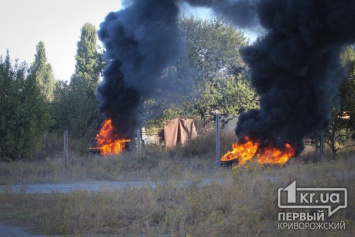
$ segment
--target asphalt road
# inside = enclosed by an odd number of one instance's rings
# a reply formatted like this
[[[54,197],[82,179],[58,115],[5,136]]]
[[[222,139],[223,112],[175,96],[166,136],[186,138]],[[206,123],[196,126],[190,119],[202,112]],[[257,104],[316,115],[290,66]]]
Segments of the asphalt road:
[[[43,235],[38,235],[32,234],[21,228],[0,224],[0,237],[46,237]]]
[[[70,183],[54,184],[50,183],[42,184],[25,184],[9,185],[5,186],[0,184],[0,193],[7,189],[11,189],[11,192],[18,193],[34,194],[36,193],[40,194],[56,192],[57,193],[66,193],[78,190],[92,191],[96,192],[104,188],[122,189],[128,187],[134,187],[138,188],[143,187],[155,187],[154,182],[148,181],[124,182],[100,181],[95,182],[86,182]]]

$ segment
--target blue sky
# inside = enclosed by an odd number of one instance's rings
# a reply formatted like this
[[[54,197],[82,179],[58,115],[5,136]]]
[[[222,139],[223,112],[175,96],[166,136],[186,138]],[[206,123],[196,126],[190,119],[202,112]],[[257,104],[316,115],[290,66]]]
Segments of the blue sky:
[[[43,41],[45,45],[48,62],[52,65],[56,80],[69,80],[75,69],[75,63],[76,45],[80,37],[80,30],[83,25],[88,22],[94,24],[98,30],[100,24],[108,13],[112,11],[117,11],[121,9],[122,5],[120,0],[0,0],[0,28],[1,32],[0,43],[0,55],[5,56],[8,48],[12,60],[26,61],[29,64],[33,62],[38,42]],[[189,15],[193,14],[198,17],[205,19],[213,17],[212,12],[206,9],[191,9],[186,6],[183,9],[185,15]]]

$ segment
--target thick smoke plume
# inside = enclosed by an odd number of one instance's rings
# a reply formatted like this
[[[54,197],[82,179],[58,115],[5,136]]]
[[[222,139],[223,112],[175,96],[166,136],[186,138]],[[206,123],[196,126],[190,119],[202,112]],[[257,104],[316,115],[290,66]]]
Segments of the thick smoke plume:
[[[246,135],[265,144],[271,143],[282,149],[286,141],[294,146],[299,154],[303,149],[302,139],[313,131],[318,131],[328,126],[331,119],[330,112],[333,99],[336,94],[339,83],[342,77],[339,56],[344,46],[355,42],[355,0],[262,0],[257,7],[257,12],[261,24],[268,33],[251,46],[243,49],[242,54],[244,59],[251,69],[251,83],[260,96],[260,110],[252,110],[240,116],[236,130],[237,137],[242,138]]]
[[[250,67],[252,85],[260,96],[260,110],[252,110],[241,115],[237,124],[236,133],[241,141],[245,135],[266,145],[272,144],[282,149],[285,143],[291,143],[299,153],[303,148],[302,139],[313,131],[325,128],[330,123],[330,108],[341,78],[341,68],[339,56],[344,46],[355,42],[355,0],[132,0],[126,9],[108,15],[100,27],[99,36],[105,47],[107,65],[104,70],[104,80],[97,90],[101,101],[100,111],[107,117],[113,118],[115,127],[122,137],[127,138],[131,136],[139,121],[138,109],[142,103],[160,85],[158,79],[164,69],[176,62],[183,48],[178,39],[180,34],[177,25],[180,4],[185,3],[198,7],[209,7],[217,14],[235,26],[249,29],[261,25],[265,30],[265,34],[252,45],[242,50],[243,58]]]
[[[159,79],[164,69],[176,63],[183,50],[183,46],[177,24],[179,13],[179,5],[184,2],[197,6],[213,7],[219,13],[225,12],[227,19],[237,19],[241,26],[250,26],[255,19],[254,7],[249,6],[245,0],[232,2],[228,0],[218,1],[192,1],[170,0],[134,0],[125,2],[128,7],[120,11],[110,13],[101,24],[98,34],[99,38],[103,43],[106,51],[105,56],[107,64],[104,70],[104,81],[98,86],[98,96],[101,102],[100,111],[106,118],[111,118],[119,138],[130,138],[140,122],[138,111],[144,100],[150,97],[157,87],[166,88],[170,87],[162,85]],[[239,14],[233,14],[234,9]],[[248,6],[252,10],[247,10]]]
[[[138,109],[145,98],[149,97],[151,92],[156,88],[158,79],[163,69],[170,65],[175,63],[179,56],[180,47],[177,40],[179,32],[176,23],[179,12],[179,9],[173,1],[159,0],[136,0],[131,3],[130,7],[115,13],[111,12],[100,26],[98,34],[99,38],[103,43],[106,50],[105,57],[108,64],[104,70],[104,80],[98,88],[98,96],[101,102],[100,111],[107,117],[113,119],[113,124],[121,138],[130,138],[139,121]]]

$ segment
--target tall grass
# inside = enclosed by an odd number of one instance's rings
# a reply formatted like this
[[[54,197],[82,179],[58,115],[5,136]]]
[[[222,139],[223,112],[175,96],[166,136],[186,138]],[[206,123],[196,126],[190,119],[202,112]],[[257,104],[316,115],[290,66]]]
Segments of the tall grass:
[[[188,171],[188,179],[193,181],[180,186],[174,180],[164,176],[157,178],[155,187],[127,188],[119,190],[104,188],[99,192],[77,191],[65,194],[26,195],[13,193],[9,191],[0,194],[0,220],[4,221],[16,219],[19,224],[32,226],[32,230],[39,233],[62,235],[94,235],[141,236],[312,236],[353,236],[355,230],[354,225],[355,217],[354,168],[355,162],[353,157],[345,156],[338,160],[306,165],[299,163],[290,164],[282,168],[271,166],[262,166],[252,162],[245,166],[234,169],[221,169],[225,176],[223,181],[204,183],[200,173],[192,173]],[[348,208],[340,210],[326,221],[333,222],[346,222],[346,230],[277,230],[277,215],[280,210],[277,206],[277,188],[285,187],[295,180],[301,187],[346,187],[348,191]]]
[[[148,180],[156,182],[154,186],[118,189],[105,188],[98,192],[79,191],[63,194],[54,193],[48,194],[36,194],[14,193],[7,189],[0,193],[0,222],[30,227],[36,233],[56,235],[95,236],[311,236],[354,236],[355,206],[355,165],[355,151],[342,152],[337,160],[324,159],[321,163],[304,163],[316,155],[313,151],[306,151],[283,167],[267,165],[260,165],[254,162],[248,162],[245,166],[229,169],[217,166],[215,162],[215,141],[213,133],[206,133],[197,140],[191,141],[188,145],[165,150],[147,146],[140,155],[134,151],[106,158],[98,155],[82,157],[72,154],[67,165],[60,155],[30,162],[0,163],[0,176],[1,184],[44,182],[65,182],[91,180]],[[346,222],[346,230],[277,230],[277,215],[280,210],[277,206],[277,190],[287,186],[295,180],[300,187],[344,187],[348,189],[348,208],[338,210],[327,222]],[[222,134],[222,153],[228,149],[234,140],[233,134]]]
[[[155,177],[170,176],[174,174],[181,174],[180,171],[188,169],[194,172],[200,172],[209,168],[215,169],[216,168],[214,163],[204,159],[197,159],[195,156],[190,159],[181,159],[181,151],[175,150],[161,152],[157,155],[157,151],[149,150],[145,150],[144,154],[140,155],[135,152],[128,153],[110,157],[104,157],[97,155],[86,157],[71,156],[66,164],[61,157],[55,158],[48,158],[42,161],[38,161],[32,162],[22,161],[10,163],[4,162],[0,164],[0,185],[19,183],[51,183],[70,182],[94,180],[129,181],[143,180]]]
[[[216,164],[215,135],[213,131],[209,131],[200,133],[199,137],[190,141],[185,146],[178,146],[172,149],[163,149],[153,146],[147,146],[143,147],[142,153],[138,154],[133,147],[131,152],[126,152],[117,156],[104,157],[97,154],[89,154],[85,156],[80,156],[74,152],[70,152],[69,160],[65,163],[62,153],[61,147],[53,141],[46,143],[45,149],[40,152],[43,158],[32,161],[4,162],[0,162],[0,185],[6,184],[23,183],[49,183],[71,182],[93,180],[131,181],[161,178],[166,177],[177,179],[181,179],[187,173],[199,173],[206,178],[213,176],[216,174],[220,175],[218,164]],[[223,154],[232,147],[231,146],[235,139],[233,132],[222,132],[221,137],[221,154]],[[292,159],[290,163],[299,162],[311,162],[317,154],[313,150],[309,148],[298,157]],[[355,157],[354,151],[341,152],[340,156]],[[328,151],[327,157],[331,157],[331,152]]]
[[[62,149],[56,144],[56,140],[49,136],[44,148],[39,152],[42,158],[31,161],[5,162],[0,162],[0,184],[21,183],[26,183],[69,182],[91,180],[114,180],[112,181],[145,179],[158,176],[158,177],[167,176],[171,177],[174,173],[181,174],[188,170],[192,172],[203,172],[201,170],[216,169],[215,156],[215,136],[213,131],[201,133],[199,137],[190,141],[186,145],[164,150],[158,147],[150,145],[143,147],[142,153],[138,154],[133,146],[130,152],[126,152],[116,156],[103,157],[102,155],[88,153],[86,156],[80,156],[72,151],[66,163],[62,155]],[[233,141],[233,133],[222,133],[221,139],[222,149],[224,153],[231,145]]]

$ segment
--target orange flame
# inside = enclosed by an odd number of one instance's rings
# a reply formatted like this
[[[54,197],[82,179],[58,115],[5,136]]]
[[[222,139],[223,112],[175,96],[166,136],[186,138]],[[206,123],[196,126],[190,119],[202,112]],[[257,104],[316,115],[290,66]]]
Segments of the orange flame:
[[[100,131],[96,136],[97,142],[97,148],[92,148],[95,149],[100,150],[100,153],[105,156],[110,155],[117,155],[123,151],[127,142],[131,142],[130,141],[129,139],[119,139],[116,137],[111,135],[114,128],[112,124],[112,120],[110,119],[106,119],[108,120],[105,120]]]
[[[258,160],[257,158],[258,163],[263,164],[277,164],[282,165],[286,163],[289,159],[295,155],[295,150],[290,144],[286,143],[285,146],[285,150],[283,151],[279,150],[275,147],[269,146],[265,148],[262,154],[258,154]]]
[[[245,137],[246,142],[242,143],[238,143],[238,141],[232,145],[232,151],[228,151],[221,159],[221,161],[227,161],[238,160],[238,164],[239,166],[243,165],[254,157],[257,156],[257,162],[261,164],[277,164],[282,165],[286,163],[289,159],[295,155],[295,150],[290,144],[286,143],[284,151],[279,150],[273,146],[270,145],[264,148],[261,153],[258,154],[260,147],[259,143],[255,141],[252,141],[249,137]]]
[[[232,151],[228,151],[221,159],[221,161],[229,161],[233,160],[238,159],[238,161],[239,165],[243,165],[247,161],[252,159],[258,151],[259,145],[258,143],[250,140],[249,137],[245,137],[246,142],[242,144],[239,144],[238,141],[232,145]]]

